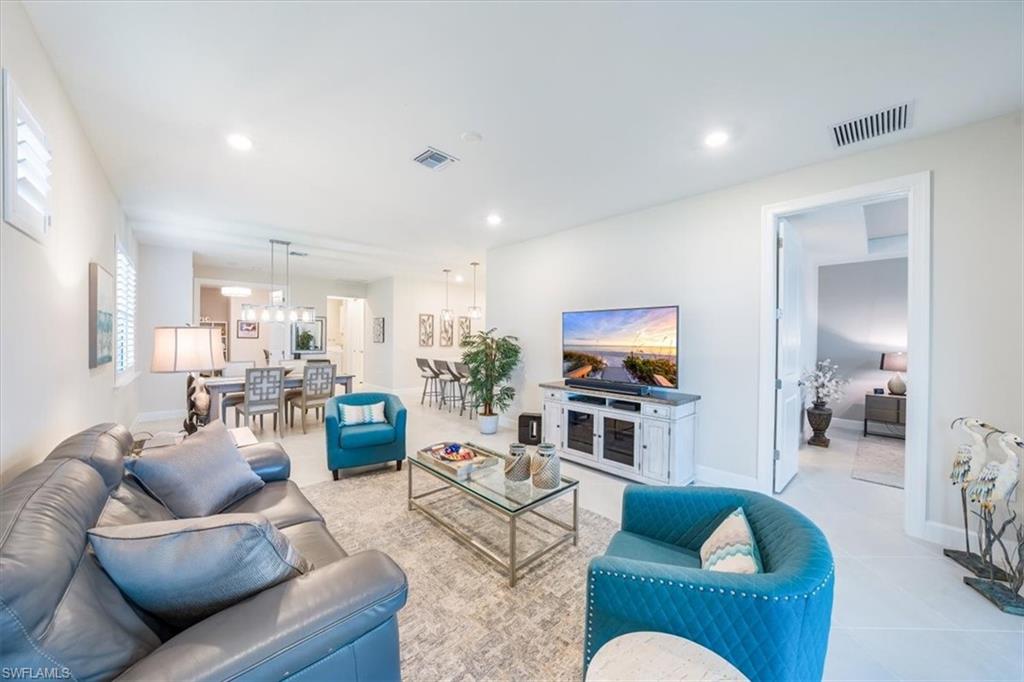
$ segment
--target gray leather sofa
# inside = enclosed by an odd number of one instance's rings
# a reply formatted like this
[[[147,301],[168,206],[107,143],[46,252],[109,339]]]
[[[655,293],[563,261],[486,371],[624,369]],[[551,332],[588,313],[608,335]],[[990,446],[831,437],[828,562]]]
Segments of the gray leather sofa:
[[[311,572],[278,585],[223,610],[180,632],[172,629],[128,602],[102,569],[88,546],[86,532],[90,527],[167,519],[171,513],[124,475],[123,458],[130,450],[132,437],[124,426],[104,423],[66,439],[42,462],[11,481],[0,494],[0,661],[5,669],[21,669],[24,676],[85,680],[400,680],[397,612],[406,602],[406,575],[387,555],[371,550],[348,556],[326,529],[323,519],[289,478],[290,462],[284,451],[273,442],[241,449],[266,486],[224,511],[257,512],[267,516],[315,567]]]

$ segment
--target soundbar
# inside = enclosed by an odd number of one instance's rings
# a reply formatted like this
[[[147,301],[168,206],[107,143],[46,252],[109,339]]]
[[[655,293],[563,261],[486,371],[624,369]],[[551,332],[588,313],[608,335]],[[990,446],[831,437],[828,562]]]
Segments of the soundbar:
[[[626,395],[643,396],[649,395],[651,387],[643,384],[635,384],[623,382],[617,382],[593,379],[577,378],[565,379],[566,386],[580,388],[584,388],[608,392],[620,393]]]

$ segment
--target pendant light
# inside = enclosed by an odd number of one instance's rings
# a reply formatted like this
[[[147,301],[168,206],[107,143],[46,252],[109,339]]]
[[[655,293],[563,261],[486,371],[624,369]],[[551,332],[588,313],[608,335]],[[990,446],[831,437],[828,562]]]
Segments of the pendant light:
[[[264,322],[314,322],[316,311],[314,307],[308,306],[292,306],[290,298],[290,248],[291,242],[271,239],[270,244],[271,251],[270,266],[270,302],[259,309],[260,320]],[[285,270],[284,285],[281,289],[277,289],[276,266],[275,252],[279,247],[283,247],[285,255]],[[243,306],[243,319],[255,320],[257,312],[257,306]]]
[[[471,262],[470,264],[473,269],[473,305],[468,308],[468,316],[472,319],[480,319],[482,316],[482,311],[480,307],[476,305],[477,268],[479,264],[478,262]]]
[[[446,297],[445,306],[440,315],[441,319],[445,321],[451,321],[453,318],[453,312],[449,306],[449,277],[451,270],[446,268],[442,270],[445,274],[445,291]]]

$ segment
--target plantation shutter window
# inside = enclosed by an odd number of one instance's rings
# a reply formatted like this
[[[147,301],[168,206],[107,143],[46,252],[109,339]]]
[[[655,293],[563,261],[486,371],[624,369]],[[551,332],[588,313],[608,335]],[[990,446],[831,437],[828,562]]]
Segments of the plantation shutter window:
[[[52,155],[45,132],[16,87],[9,73],[3,71],[3,129],[2,139],[4,171],[4,205],[3,220],[38,241],[42,241],[50,227],[52,192],[50,183]]]
[[[135,323],[136,301],[136,268],[120,241],[117,250],[116,277],[116,339],[115,362],[116,372],[120,374],[134,368],[135,364]]]

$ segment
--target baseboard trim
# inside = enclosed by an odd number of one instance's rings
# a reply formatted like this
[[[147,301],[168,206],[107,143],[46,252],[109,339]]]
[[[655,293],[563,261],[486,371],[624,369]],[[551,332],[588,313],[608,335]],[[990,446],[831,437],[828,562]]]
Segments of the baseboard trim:
[[[696,465],[696,480],[698,484],[715,486],[736,488],[755,491],[760,491],[756,477],[737,474],[736,473],[701,465]]]
[[[934,521],[926,521],[922,539],[940,545],[944,548],[964,549],[964,528]],[[969,531],[972,551],[977,551],[978,539],[976,531]]]

